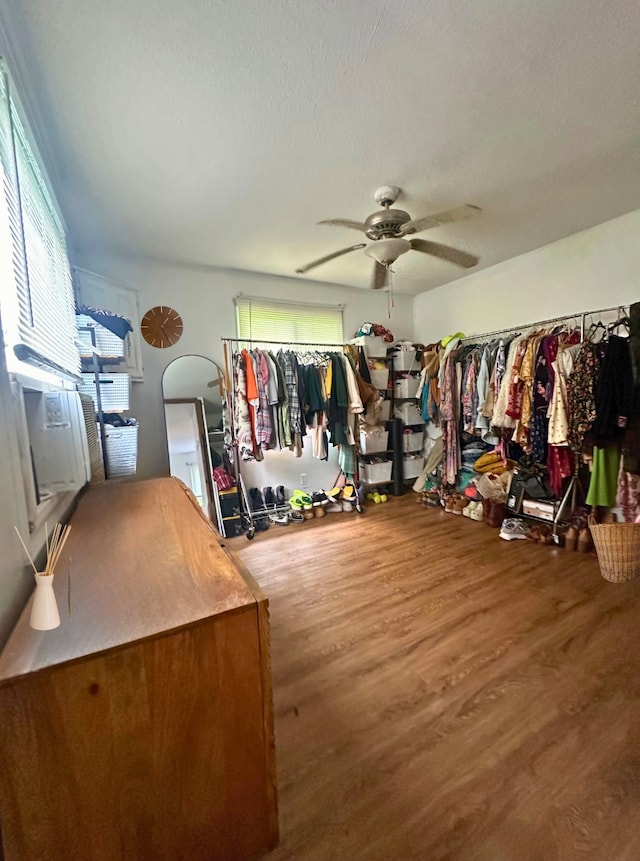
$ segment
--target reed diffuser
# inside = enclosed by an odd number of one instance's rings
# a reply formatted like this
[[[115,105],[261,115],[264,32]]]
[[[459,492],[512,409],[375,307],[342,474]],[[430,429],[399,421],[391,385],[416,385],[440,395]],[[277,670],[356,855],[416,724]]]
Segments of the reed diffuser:
[[[55,569],[71,529],[70,525],[63,526],[57,522],[50,539],[47,526],[45,522],[46,550],[46,563],[44,572],[39,572],[17,528],[14,527],[24,550],[33,569],[36,585],[30,616],[30,626],[36,630],[50,630],[60,626],[60,618],[53,587]]]

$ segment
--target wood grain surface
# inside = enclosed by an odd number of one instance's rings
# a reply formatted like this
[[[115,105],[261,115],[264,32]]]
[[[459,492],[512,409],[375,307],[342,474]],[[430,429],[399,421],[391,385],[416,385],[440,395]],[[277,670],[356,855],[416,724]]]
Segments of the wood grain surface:
[[[227,542],[269,595],[282,841],[269,861],[638,861],[640,851],[640,581],[614,585],[602,580],[594,557],[522,541],[505,542],[487,525],[414,504],[414,493],[368,508],[363,516],[344,513],[259,534],[251,544],[241,537]]]
[[[29,630],[24,616],[9,642],[12,654],[3,653],[4,678],[0,684],[0,815],[5,861],[248,861],[274,846],[278,840],[267,599],[249,575],[246,579],[177,481],[159,479],[116,489],[92,488],[73,519],[75,548],[83,553],[88,566],[76,590],[81,607],[55,631],[42,633]],[[26,658],[20,660],[19,646],[26,648]]]
[[[90,655],[204,619],[254,604],[255,597],[203,518],[193,515],[193,506],[179,481],[168,478],[137,482],[117,482],[93,486],[80,501],[71,521],[73,528],[58,565],[54,585],[61,617],[61,626],[53,631],[35,632],[29,626],[30,601],[0,656],[0,683],[24,674]],[[67,611],[67,590],[69,566],[72,578],[72,614]]]

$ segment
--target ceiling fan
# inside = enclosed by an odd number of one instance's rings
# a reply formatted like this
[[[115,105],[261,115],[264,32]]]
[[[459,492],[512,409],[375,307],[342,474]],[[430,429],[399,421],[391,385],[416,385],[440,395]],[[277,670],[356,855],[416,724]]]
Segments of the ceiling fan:
[[[375,201],[384,208],[370,215],[362,222],[346,219],[327,219],[318,223],[350,228],[364,233],[373,242],[356,244],[322,257],[295,270],[297,274],[303,274],[331,260],[353,251],[364,249],[364,253],[375,260],[372,284],[372,289],[382,289],[388,285],[391,264],[401,255],[411,250],[421,252],[447,261],[464,268],[471,268],[478,263],[479,258],[461,250],[420,238],[406,239],[408,235],[432,228],[477,216],[482,211],[479,207],[469,204],[454,209],[415,219],[404,210],[391,208],[402,192],[398,187],[382,186],[374,194]]]

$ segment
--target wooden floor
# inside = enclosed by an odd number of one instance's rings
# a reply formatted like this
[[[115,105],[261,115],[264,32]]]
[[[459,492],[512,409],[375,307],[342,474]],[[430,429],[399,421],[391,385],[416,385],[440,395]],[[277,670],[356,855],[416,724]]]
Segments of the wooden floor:
[[[273,527],[250,542],[243,537],[227,542],[270,596],[281,842],[268,861],[572,861],[638,861],[640,856],[640,581],[615,586],[602,580],[595,558],[525,541],[505,542],[489,526],[415,504],[413,493],[357,514],[335,514],[299,526]]]

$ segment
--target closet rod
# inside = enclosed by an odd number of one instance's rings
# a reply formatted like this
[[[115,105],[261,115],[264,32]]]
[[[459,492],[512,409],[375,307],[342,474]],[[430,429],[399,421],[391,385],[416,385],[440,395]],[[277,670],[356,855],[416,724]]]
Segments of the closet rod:
[[[589,316],[593,316],[625,308],[628,309],[629,305],[620,304],[607,308],[578,312],[554,317],[549,319],[512,327],[503,328],[498,330],[467,336],[459,340],[464,341],[468,341],[476,339],[483,339],[497,335],[528,329],[552,323],[556,323],[565,320],[576,319],[581,318],[582,335],[584,336],[584,325],[585,317]]]
[[[220,341],[231,343],[264,344],[283,346],[326,347],[341,348],[343,344],[315,342],[311,341],[298,342],[286,341],[288,342],[246,338],[236,338],[222,337]]]

